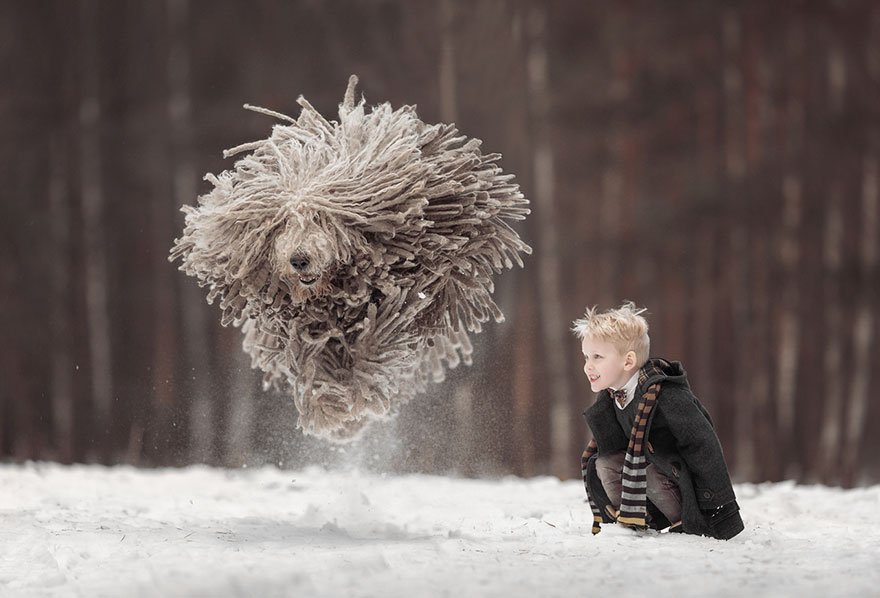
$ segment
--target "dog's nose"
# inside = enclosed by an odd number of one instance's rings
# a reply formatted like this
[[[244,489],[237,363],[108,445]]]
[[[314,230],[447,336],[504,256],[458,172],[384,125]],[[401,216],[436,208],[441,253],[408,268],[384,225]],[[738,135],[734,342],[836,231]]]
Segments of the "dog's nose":
[[[290,258],[290,263],[293,269],[297,271],[302,271],[308,268],[310,262],[309,261],[308,257],[301,255],[295,255]]]

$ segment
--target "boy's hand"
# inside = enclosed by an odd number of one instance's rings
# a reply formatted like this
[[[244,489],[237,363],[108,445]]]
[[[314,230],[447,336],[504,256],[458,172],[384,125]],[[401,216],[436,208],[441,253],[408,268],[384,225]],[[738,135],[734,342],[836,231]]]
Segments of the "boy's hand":
[[[586,475],[586,472],[589,459],[589,455],[588,455],[587,451],[584,451],[581,457],[581,467],[582,475]]]
[[[712,528],[714,536],[721,539],[727,539],[731,538],[737,534],[743,529],[741,521],[730,520],[739,510],[738,503],[734,500],[713,509],[701,510],[704,515],[708,518],[710,527]]]
[[[703,513],[710,518],[710,521],[721,520],[725,519],[739,510],[739,507],[735,500],[713,509],[702,510]]]

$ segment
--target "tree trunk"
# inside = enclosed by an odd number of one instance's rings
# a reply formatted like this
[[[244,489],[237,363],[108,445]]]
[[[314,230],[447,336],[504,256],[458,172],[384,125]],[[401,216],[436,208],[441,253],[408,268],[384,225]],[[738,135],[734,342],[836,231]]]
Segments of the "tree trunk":
[[[513,394],[513,436],[514,442],[513,453],[516,457],[515,466],[518,474],[527,477],[535,475],[537,458],[535,447],[536,426],[533,399],[535,391],[535,354],[534,343],[536,336],[534,321],[530,316],[534,311],[534,302],[530,292],[517,304],[518,313],[516,319],[517,325],[513,335],[514,343],[513,359],[514,367]]]
[[[745,204],[739,209],[734,209],[735,221],[732,225],[727,251],[730,282],[733,341],[737,371],[749,373],[733,378],[733,395],[736,406],[734,468],[739,478],[754,479],[756,468],[756,455],[755,436],[752,432],[753,421],[752,376],[757,365],[750,351],[745,350],[750,341],[749,326],[752,316],[751,309],[749,257],[750,232],[747,222],[749,205]],[[725,181],[730,193],[729,202],[736,201],[737,190],[741,189],[746,172],[745,142],[742,135],[745,125],[742,74],[740,67],[742,36],[742,20],[738,9],[726,9],[722,15],[725,136],[724,160],[725,164]],[[748,201],[748,194],[744,194],[744,201]]]
[[[826,307],[826,319],[824,323],[827,341],[824,346],[823,361],[824,366],[823,383],[822,424],[819,445],[818,475],[821,481],[831,481],[835,476],[840,453],[842,404],[848,384],[843,375],[843,352],[841,299],[839,292],[843,229],[840,190],[836,187],[831,190],[828,207],[824,220],[823,258],[826,272],[823,302]]]
[[[455,56],[455,24],[456,19],[455,6],[453,0],[441,0],[439,7],[439,18],[441,26],[441,50],[439,70],[440,112],[442,121],[449,123],[455,123],[457,119],[457,113],[456,98],[457,94]]]
[[[80,61],[80,148],[81,206],[83,223],[82,242],[84,247],[86,308],[94,417],[92,427],[94,437],[100,438],[98,450],[107,457],[109,448],[105,442],[113,398],[112,360],[108,304],[108,272],[105,237],[104,198],[102,175],[101,118],[101,104],[99,84],[100,60],[98,45],[98,8],[96,0],[83,0],[80,4],[80,42],[82,46]]]
[[[538,222],[538,247],[537,251],[539,294],[541,306],[542,329],[550,398],[547,402],[551,407],[551,474],[564,478],[570,477],[576,468],[571,452],[573,411],[568,400],[571,395],[565,356],[567,318],[562,309],[560,268],[559,233],[555,194],[554,154],[551,139],[550,109],[551,105],[545,7],[533,4],[529,21],[528,86],[534,130],[534,183],[535,203],[534,216]]]
[[[171,157],[174,203],[178,210],[184,205],[193,203],[197,195],[198,176],[193,155],[193,134],[192,111],[190,29],[190,0],[166,0],[167,25],[169,32],[169,47],[167,67],[168,91],[167,109],[170,122]],[[184,380],[189,397],[188,414],[188,462],[203,463],[211,461],[214,439],[213,406],[210,385],[213,374],[209,354],[208,313],[202,291],[188,277],[177,275],[181,329],[179,337],[183,344],[184,363],[188,366]]]
[[[227,370],[231,376],[226,434],[226,444],[224,448],[225,457],[224,461],[227,466],[236,467],[249,464],[253,455],[253,443],[255,403],[254,390],[256,386],[253,372],[250,367],[249,360],[241,350],[235,351],[236,347],[232,347],[232,351],[228,352],[229,364]]]
[[[778,343],[778,354],[775,392],[776,396],[777,450],[783,455],[793,455],[795,450],[794,439],[794,415],[796,403],[795,393],[798,371],[798,360],[797,349],[800,342],[800,322],[797,317],[798,301],[796,278],[799,266],[799,249],[797,238],[800,225],[802,204],[800,179],[792,174],[786,174],[782,187],[783,212],[781,237],[778,247],[782,278],[781,284],[782,290],[776,322]],[[778,473],[783,478],[796,478],[799,474],[795,459],[786,459]]]
[[[870,380],[872,372],[871,357],[874,353],[877,321],[873,307],[877,298],[876,285],[876,273],[878,250],[878,199],[880,183],[878,179],[878,159],[870,153],[864,160],[860,218],[862,223],[860,251],[860,278],[861,284],[856,316],[853,321],[852,333],[854,361],[852,387],[846,406],[845,434],[842,453],[842,480],[847,487],[857,483],[863,453],[861,449],[867,424],[869,400],[872,395]]]
[[[173,216],[177,198],[168,194],[172,187],[167,174],[176,172],[169,151],[171,145],[169,130],[174,126],[168,120],[174,117],[162,105],[164,98],[157,88],[143,91],[145,96],[152,98],[141,117],[148,126],[143,140],[144,154],[150,162],[140,167],[149,174],[145,188],[145,198],[149,203],[149,232],[147,237],[151,250],[150,256],[152,295],[151,310],[143,315],[152,323],[151,329],[152,337],[152,392],[149,402],[143,406],[141,413],[147,414],[156,431],[154,438],[161,439],[166,449],[156,457],[163,463],[179,449],[179,435],[176,430],[175,411],[177,396],[175,364],[177,360],[176,322],[174,315],[176,299],[172,268],[168,262],[166,252],[173,238]],[[160,40],[168,33],[171,7],[157,3],[138,6],[137,11],[142,20],[141,27],[154,33],[150,36]],[[161,44],[143,53],[141,69],[159,80],[171,67],[177,57],[162,52],[168,45]],[[134,455],[140,441],[136,430],[129,448],[129,453]],[[136,426],[147,422],[136,421]]]
[[[51,355],[51,388],[52,432],[57,459],[68,464],[73,460],[73,384],[72,380],[73,362],[71,351],[70,303],[69,298],[71,287],[70,265],[71,239],[68,187],[69,177],[66,154],[67,148],[66,141],[61,134],[56,134],[50,142],[49,209],[51,232],[51,312],[50,317],[52,334]]]

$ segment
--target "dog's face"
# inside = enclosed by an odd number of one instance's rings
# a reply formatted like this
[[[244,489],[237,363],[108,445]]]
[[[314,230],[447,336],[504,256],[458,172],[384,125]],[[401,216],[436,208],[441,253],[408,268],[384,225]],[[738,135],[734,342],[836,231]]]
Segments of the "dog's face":
[[[328,283],[332,270],[340,257],[336,242],[321,225],[318,215],[313,212],[302,210],[293,210],[289,218],[287,225],[274,240],[273,252],[274,270],[280,274],[294,294],[304,297],[319,295]]]
[[[331,279],[341,264],[350,263],[353,246],[353,231],[347,230],[343,223],[330,214],[300,206],[291,210],[284,226],[275,238],[271,255],[273,270],[279,274],[291,291],[291,298],[296,304],[323,295],[331,291]]]

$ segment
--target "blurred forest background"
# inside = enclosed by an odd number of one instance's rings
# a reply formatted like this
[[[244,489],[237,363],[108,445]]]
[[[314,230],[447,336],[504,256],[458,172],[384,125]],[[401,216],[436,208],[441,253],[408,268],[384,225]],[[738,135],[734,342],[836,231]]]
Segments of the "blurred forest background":
[[[589,304],[609,308],[628,298],[648,307],[655,355],[684,361],[694,390],[713,415],[735,480],[791,480],[849,485],[880,482],[880,400],[878,205],[880,168],[880,4],[866,0],[793,2],[536,0],[156,0],[1,0],[0,5],[0,252],[0,459],[175,465],[198,462],[237,467],[272,463],[294,467],[315,462],[355,462],[382,469],[475,475],[579,475],[579,456],[589,437],[580,413],[594,400],[583,375],[579,344],[568,328]],[[369,103],[415,104],[425,122],[450,121],[503,159],[532,202],[533,214],[517,229],[535,251],[523,268],[498,277],[495,295],[508,320],[476,336],[474,366],[460,368],[354,447],[337,447],[300,435],[291,399],[263,391],[242,350],[239,330],[220,326],[218,309],[166,257],[184,222],[179,208],[210,188],[201,176],[232,167],[221,150],[268,135],[273,120],[241,109],[245,102],[296,115],[300,93],[331,119],[354,72]]]

